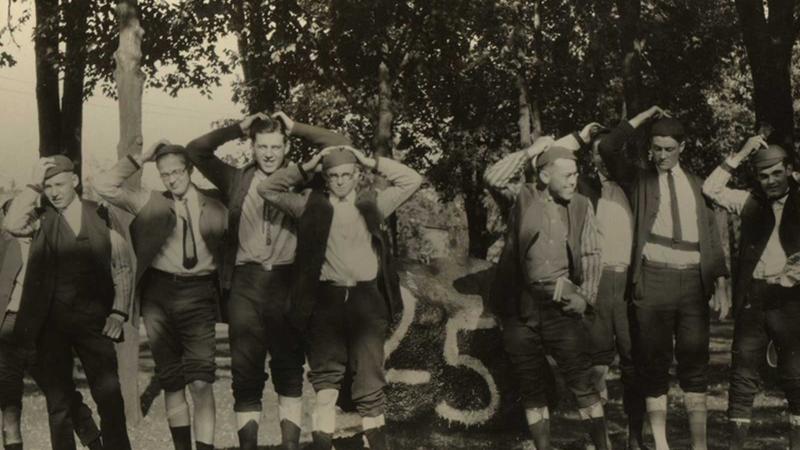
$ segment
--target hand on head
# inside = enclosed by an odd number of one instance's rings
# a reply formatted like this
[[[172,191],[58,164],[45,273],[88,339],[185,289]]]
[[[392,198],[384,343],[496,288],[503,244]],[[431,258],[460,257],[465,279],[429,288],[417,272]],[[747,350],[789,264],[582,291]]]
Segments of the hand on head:
[[[142,162],[149,162],[154,160],[156,154],[160,148],[167,145],[171,145],[170,141],[166,139],[160,139],[149,147],[149,148],[141,154]]]

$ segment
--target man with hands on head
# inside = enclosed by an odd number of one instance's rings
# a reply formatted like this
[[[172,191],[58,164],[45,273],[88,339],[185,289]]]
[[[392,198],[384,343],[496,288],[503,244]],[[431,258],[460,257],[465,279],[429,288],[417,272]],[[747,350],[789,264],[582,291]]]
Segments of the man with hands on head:
[[[384,426],[385,397],[384,344],[390,321],[402,308],[397,274],[392,263],[390,245],[384,221],[420,187],[422,179],[413,169],[387,158],[370,158],[349,146],[337,146],[324,149],[302,165],[288,165],[260,183],[257,190],[263,198],[298,221],[297,269],[294,282],[290,319],[293,325],[304,333],[311,372],[309,378],[316,392],[316,403],[312,419],[315,450],[330,450],[335,429],[336,402],[348,369],[353,374],[351,398],[362,419],[363,429],[372,450],[388,449]],[[387,178],[389,186],[382,190],[358,189],[363,170],[372,170]],[[327,186],[327,193],[315,191],[292,192],[294,188],[306,183],[317,170],[321,170]]]
[[[289,296],[298,240],[295,219],[265,201],[256,190],[258,185],[288,163],[286,156],[290,148],[289,136],[298,136],[320,147],[349,143],[344,137],[324,129],[295,122],[281,112],[271,116],[259,112],[235,124],[215,130],[190,142],[186,147],[189,157],[201,173],[219,189],[228,208],[228,235],[222,251],[221,282],[229,297],[227,307],[231,349],[234,404],[240,447],[244,450],[254,450],[257,446],[258,429],[262,408],[262,395],[266,379],[265,358],[270,353],[270,370],[278,399],[278,408],[283,445],[289,450],[298,449],[302,411],[303,366],[305,359],[299,334],[288,325],[285,314],[289,306]],[[213,153],[223,144],[244,137],[249,137],[253,161],[241,168],[231,167]]]
[[[666,425],[669,383],[669,369],[674,356],[678,363],[677,372],[688,416],[693,449],[707,449],[707,412],[706,395],[708,384],[710,329],[709,298],[713,308],[720,310],[722,316],[727,312],[726,278],[728,274],[714,211],[701,193],[702,180],[681,168],[679,159],[686,146],[686,133],[682,124],[657,107],[653,107],[629,120],[623,121],[600,141],[598,148],[610,178],[626,190],[631,203],[634,220],[634,237],[630,273],[635,329],[634,340],[640,350],[635,356],[640,371],[647,411],[657,450],[667,450]],[[652,119],[656,119],[650,127],[649,165],[645,168],[638,166],[622,149],[636,128]]]
[[[780,383],[789,405],[790,446],[793,450],[800,449],[800,330],[797,325],[800,320],[800,285],[795,277],[788,277],[784,270],[787,264],[787,257],[800,253],[800,191],[793,176],[793,165],[787,151],[779,145],[769,144],[762,135],[750,137],[740,151],[728,157],[706,180],[703,186],[704,193],[716,203],[741,217],[741,237],[733,305],[734,331],[728,413],[729,421],[729,444],[731,449],[744,449],[750,425],[754,398],[759,389],[760,377],[759,372],[764,360],[769,339],[774,341],[778,354],[778,368]],[[752,162],[758,182],[758,189],[746,191],[727,187],[732,172],[749,158]]]
[[[511,359],[513,371],[519,382],[528,425],[537,450],[550,450],[550,425],[547,395],[549,366],[546,357],[548,353],[555,359],[578,403],[580,415],[596,448],[608,449],[608,434],[601,398],[592,381],[589,335],[581,317],[588,306],[594,303],[600,276],[600,245],[592,205],[586,197],[576,192],[578,172],[574,151],[563,146],[564,140],[552,144],[552,138],[542,137],[527,149],[510,155],[488,169],[484,177],[492,188],[498,191],[508,190],[507,184],[534,156],[537,173],[536,184],[523,184],[513,198],[513,206],[510,212],[505,246],[501,255],[493,288],[493,306],[502,323],[504,346]],[[574,287],[559,301],[555,301],[557,285],[563,282]]]
[[[221,263],[221,250],[227,222],[227,208],[211,193],[197,188],[191,181],[193,167],[184,148],[162,139],[141,154],[123,157],[114,167],[96,176],[93,181],[96,192],[109,203],[133,215],[130,232],[137,259],[136,284],[141,302],[141,309],[159,381],[164,390],[167,419],[175,450],[192,450],[191,418],[185,391],[188,385],[194,404],[194,432],[197,450],[213,449],[215,428],[215,401],[213,391],[215,376],[215,325],[218,314],[218,268]],[[154,162],[166,190],[149,192],[140,188],[127,187],[126,181],[149,162]]]
[[[37,350],[34,370],[39,373],[38,382],[45,395],[48,410],[52,445],[54,449],[75,450],[72,421],[70,415],[75,388],[73,377],[73,351],[77,354],[85,370],[90,389],[101,419],[101,436],[103,448],[124,450],[130,448],[117,370],[117,358],[112,340],[122,338],[122,326],[128,317],[132,273],[131,258],[126,241],[117,232],[109,229],[106,219],[98,213],[98,204],[80,199],[77,190],[80,181],[74,170],[74,165],[66,156],[59,155],[38,160],[31,182],[13,201],[3,223],[3,230],[17,236],[33,233],[20,305],[13,334],[21,342],[36,342]],[[43,213],[34,214],[37,203],[43,193]]]

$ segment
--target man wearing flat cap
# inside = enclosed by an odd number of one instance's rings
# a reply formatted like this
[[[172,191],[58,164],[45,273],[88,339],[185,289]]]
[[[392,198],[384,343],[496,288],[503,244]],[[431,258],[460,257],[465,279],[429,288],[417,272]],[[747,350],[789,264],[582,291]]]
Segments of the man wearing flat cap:
[[[390,321],[402,308],[397,274],[392,263],[390,245],[384,221],[420,187],[422,179],[413,169],[387,158],[370,158],[350,147],[325,148],[303,165],[291,165],[276,172],[258,186],[259,195],[298,221],[297,271],[295,275],[290,316],[293,325],[305,333],[308,359],[311,371],[309,378],[316,392],[316,402],[313,417],[315,450],[330,450],[335,426],[336,403],[347,371],[352,372],[351,398],[362,419],[363,428],[371,449],[380,450],[387,448],[384,426],[385,397],[384,344]],[[373,170],[387,179],[390,186],[382,190],[358,189],[363,170]],[[327,187],[327,193],[307,189],[301,193],[291,192],[292,188],[306,183],[318,168],[322,171]]]
[[[631,201],[634,220],[634,236],[630,273],[632,298],[635,326],[634,341],[638,348],[635,362],[639,368],[646,406],[657,450],[667,449],[666,426],[670,366],[674,357],[677,361],[677,375],[684,395],[693,449],[707,449],[707,415],[706,394],[708,386],[710,323],[709,299],[719,302],[714,289],[722,290],[728,272],[712,205],[703,197],[701,180],[681,167],[679,159],[686,146],[686,134],[683,126],[677,119],[661,116],[650,127],[649,166],[642,169],[625,153],[621,145],[607,145],[615,141],[607,137],[600,142],[599,151],[611,178],[625,188]],[[640,115],[629,121],[622,121],[615,130],[614,139],[622,139],[631,135],[637,123],[646,118]],[[713,307],[721,309],[723,316],[727,311],[727,306],[714,303]]]
[[[133,215],[130,227],[131,238],[137,258],[135,285],[141,303],[140,307],[160,384],[164,390],[168,424],[176,450],[192,450],[191,420],[185,390],[188,385],[194,404],[194,433],[197,450],[213,449],[215,428],[215,401],[213,391],[215,376],[215,324],[219,315],[218,270],[227,222],[227,208],[210,192],[199,189],[191,181],[193,168],[184,147],[160,140],[141,154],[124,156],[114,167],[96,176],[93,181],[96,192],[109,203]],[[166,191],[149,191],[128,187],[126,180],[137,173],[147,162],[154,162]]]
[[[112,340],[120,340],[124,321],[128,318],[132,272],[131,256],[123,237],[109,228],[106,218],[99,213],[98,204],[80,199],[76,189],[80,182],[68,157],[60,155],[39,160],[34,169],[32,181],[13,201],[3,223],[4,230],[17,237],[33,232],[20,304],[14,329],[15,338],[24,343],[36,342],[36,361],[33,370],[38,372],[37,380],[46,397],[53,449],[75,450],[71,414],[75,386],[73,378],[73,351],[77,354],[82,364],[101,419],[101,436],[103,448],[130,449],[117,370],[117,358]],[[43,211],[39,214],[33,214],[42,192]]]
[[[347,139],[336,133],[317,127],[295,122],[283,113],[277,113],[271,117],[258,112],[235,124],[215,130],[190,142],[187,146],[189,157],[202,173],[219,189],[228,208],[228,237],[222,252],[222,286],[229,296],[227,308],[230,338],[234,404],[240,446],[244,450],[256,450],[264,387],[268,377],[265,368],[265,360],[269,352],[272,381],[278,396],[278,409],[283,444],[287,450],[299,449],[302,413],[303,366],[305,359],[299,334],[289,326],[286,317],[293,274],[298,237],[295,220],[259,196],[257,186],[289,163],[290,136],[300,137],[319,147],[349,143]],[[214,153],[224,143],[247,136],[250,141],[253,161],[240,169],[220,160]]]
[[[548,138],[539,138],[526,152],[525,162],[536,156],[537,184],[525,184],[520,187],[509,214],[505,246],[499,260],[492,292],[492,305],[502,324],[505,350],[510,356],[514,373],[518,379],[527,421],[536,448],[540,450],[550,449],[550,424],[547,397],[549,367],[545,354],[551,354],[563,374],[568,387],[576,397],[581,417],[596,448],[607,449],[608,435],[600,395],[592,381],[589,335],[582,321],[585,310],[595,302],[600,275],[601,253],[593,209],[589,199],[576,192],[578,172],[574,151]],[[496,181],[492,185],[500,189],[498,166],[488,169],[485,179]],[[561,285],[573,286],[558,295]]]
[[[0,314],[2,318],[0,322],[0,410],[2,410],[3,440],[5,450],[23,450],[23,439],[21,431],[21,418],[25,371],[30,368],[32,354],[35,350],[35,342],[17,342],[14,337],[16,319],[20,306],[28,256],[32,235],[35,229],[30,229],[31,233],[23,236],[14,236],[4,231],[0,231]],[[82,395],[74,388],[71,397],[70,416],[77,436],[84,445],[91,450],[102,450],[100,432],[92,416],[92,411],[83,401]],[[12,200],[8,200],[2,205],[0,217],[5,217]],[[30,374],[37,381],[39,372],[31,369]]]
[[[738,265],[733,294],[734,335],[728,409],[730,449],[744,449],[751,419],[753,402],[760,385],[760,372],[766,353],[769,340],[773,340],[778,354],[779,380],[789,405],[790,439],[791,449],[800,449],[800,326],[800,285],[795,277],[786,276],[787,258],[800,253],[800,191],[793,177],[793,166],[787,152],[778,145],[768,145],[763,136],[753,136],[746,142],[740,151],[727,158],[708,178],[703,187],[704,193],[721,206],[741,216],[741,239],[739,245]],[[731,177],[731,172],[749,158],[753,163],[759,187],[751,191],[733,189],[726,186]]]

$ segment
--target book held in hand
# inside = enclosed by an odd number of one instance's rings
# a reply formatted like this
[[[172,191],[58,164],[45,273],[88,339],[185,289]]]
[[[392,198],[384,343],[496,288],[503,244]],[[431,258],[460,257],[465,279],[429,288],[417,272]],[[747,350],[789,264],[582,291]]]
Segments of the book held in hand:
[[[558,303],[562,303],[566,301],[566,297],[574,294],[578,292],[578,286],[573,283],[566,277],[561,277],[556,280],[555,288],[553,294],[553,301]]]

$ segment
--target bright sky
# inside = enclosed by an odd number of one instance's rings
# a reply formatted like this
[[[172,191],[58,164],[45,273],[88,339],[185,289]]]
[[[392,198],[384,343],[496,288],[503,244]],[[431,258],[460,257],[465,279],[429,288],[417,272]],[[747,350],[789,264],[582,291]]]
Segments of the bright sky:
[[[0,68],[0,135],[2,139],[0,146],[0,186],[8,186],[12,178],[19,184],[27,184],[31,171],[31,167],[38,157],[38,136],[35,88],[35,64],[32,37],[33,18],[26,29],[15,31],[15,37],[20,47],[7,43],[4,49],[14,55],[18,62],[14,68]],[[212,99],[208,99],[195,90],[184,90],[175,98],[155,89],[145,89],[143,97],[143,134],[145,146],[163,137],[175,143],[185,144],[190,140],[210,130],[212,122],[220,119],[241,116],[241,106],[231,102],[232,92],[230,86],[233,76],[222,80],[222,86],[212,90]],[[116,160],[116,148],[119,137],[119,116],[117,102],[101,95],[94,95],[84,104],[83,125],[83,144],[84,166],[91,165],[108,166]],[[146,168],[144,179],[145,186],[158,188],[161,184],[153,168]],[[0,24],[7,24],[7,8],[0,8]],[[16,14],[12,8],[12,18]]]

